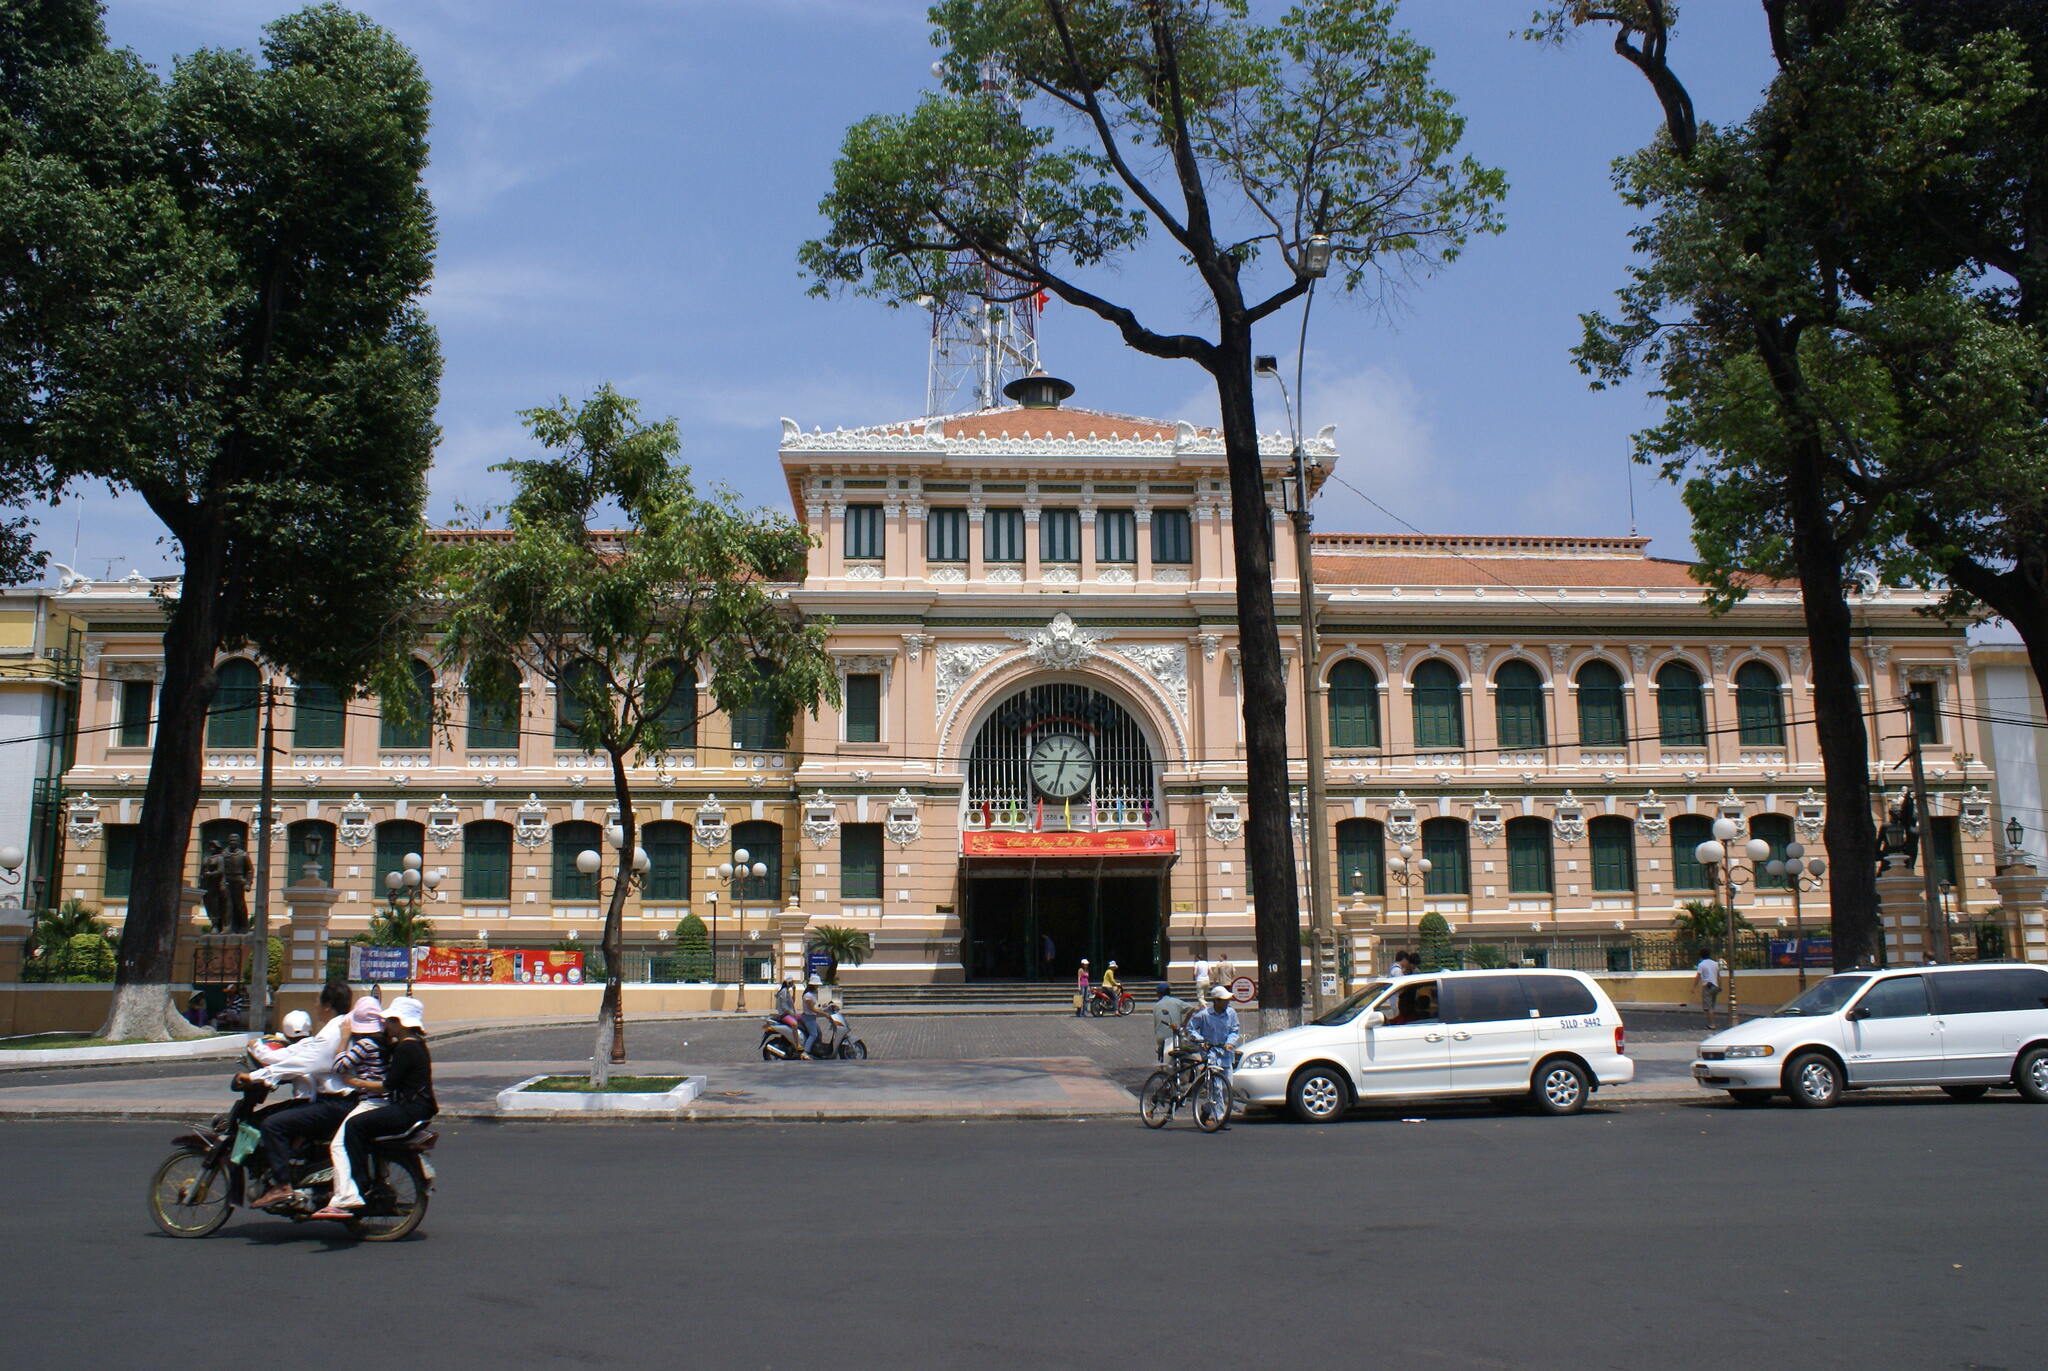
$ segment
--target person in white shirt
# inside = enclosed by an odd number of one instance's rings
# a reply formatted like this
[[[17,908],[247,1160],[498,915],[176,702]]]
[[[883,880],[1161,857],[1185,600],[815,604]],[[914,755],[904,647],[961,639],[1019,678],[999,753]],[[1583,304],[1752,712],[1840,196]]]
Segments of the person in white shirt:
[[[1714,1016],[1716,1003],[1721,989],[1721,968],[1719,963],[1710,953],[1702,956],[1695,969],[1695,983],[1699,996],[1702,1011],[1711,1024]]]
[[[1211,964],[1204,954],[1196,958],[1194,966],[1196,997],[1199,1006],[1207,1003],[1207,993],[1211,985],[1212,971]]]
[[[351,991],[346,982],[329,982],[320,992],[320,1007],[331,1015],[318,1033],[278,1049],[257,1042],[248,1051],[262,1065],[235,1078],[235,1087],[302,1085],[313,1097],[261,1112],[257,1118],[265,1158],[273,1184],[271,1190],[249,1203],[259,1209],[288,1198],[291,1192],[287,1182],[294,1139],[307,1138],[326,1142],[353,1106],[353,1095],[334,1069],[336,1058],[346,1043]]]

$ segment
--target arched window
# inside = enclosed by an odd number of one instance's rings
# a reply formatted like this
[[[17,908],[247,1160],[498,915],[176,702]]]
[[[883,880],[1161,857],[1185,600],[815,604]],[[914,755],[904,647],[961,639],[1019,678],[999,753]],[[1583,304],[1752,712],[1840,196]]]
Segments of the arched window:
[[[1589,825],[1592,854],[1592,889],[1596,892],[1629,892],[1636,888],[1634,853],[1634,825],[1630,819],[1620,816],[1598,816]]]
[[[1498,746],[1504,749],[1531,749],[1546,747],[1547,737],[1544,715],[1544,697],[1541,677],[1535,668],[1527,662],[1511,660],[1500,667],[1495,676],[1495,700]]]
[[[334,882],[335,827],[324,820],[308,819],[292,823],[287,827],[286,884],[299,884],[304,880],[309,864],[319,867],[318,884],[332,886]]]
[[[373,898],[382,900],[385,894],[384,877],[390,872],[403,870],[404,857],[410,854],[421,854],[424,864],[425,836],[423,824],[409,820],[388,820],[377,825],[375,833],[375,866],[372,876]]]
[[[789,719],[773,700],[767,698],[764,691],[755,700],[734,713],[732,717],[733,748],[742,751],[769,751],[787,748]],[[773,674],[773,665],[764,660],[756,660],[754,666],[757,677],[764,682]]]
[[[386,749],[421,748],[429,746],[431,736],[434,680],[432,669],[415,657],[410,663],[410,685],[399,701],[382,701],[379,746]]]
[[[1425,878],[1425,893],[1429,895],[1468,895],[1470,890],[1469,834],[1465,820],[1445,817],[1427,820],[1421,826],[1423,854],[1432,864]]]
[[[1790,884],[1789,877],[1773,876],[1765,869],[1770,859],[1783,860],[1785,856],[1785,847],[1794,840],[1792,818],[1779,814],[1760,814],[1753,817],[1749,824],[1750,836],[1770,843],[1771,853],[1765,862],[1756,864],[1756,886],[1760,889],[1787,889]]]
[[[687,901],[690,897],[691,852],[692,831],[690,825],[676,821],[655,821],[641,829],[640,844],[648,855],[650,864],[643,892],[644,900]]]
[[[1953,909],[1960,914],[1964,895],[1959,878],[1961,862],[1961,837],[1958,819],[1954,816],[1930,816],[1925,844],[1928,850],[1927,858],[1932,864],[1937,885],[1952,887]]]
[[[762,863],[768,870],[764,876],[734,882],[733,893],[735,901],[754,902],[778,902],[782,899],[781,846],[781,826],[771,821],[749,821],[732,826],[732,847],[747,850],[749,864]]]
[[[1712,880],[1696,856],[1696,847],[1712,837],[1712,820],[1701,815],[1681,815],[1671,819],[1670,832],[1674,889],[1685,891],[1712,890]]]
[[[493,667],[481,666],[471,669],[466,682],[467,697],[466,744],[469,750],[517,749],[519,745],[520,701],[517,670],[507,664]]]
[[[463,831],[464,854],[461,896],[466,901],[509,900],[511,896],[513,830],[510,824],[496,820],[484,820],[466,824]]]
[[[206,738],[207,746],[219,748],[252,747],[257,743],[259,723],[260,676],[255,664],[244,658],[232,658],[219,663],[216,669],[217,690],[210,709]]]
[[[601,668],[595,662],[583,661],[572,664],[560,673],[557,681],[556,702],[555,744],[557,748],[581,751],[584,746],[581,731],[586,717],[597,701],[597,691],[601,689],[603,677]]]
[[[1621,675],[1614,666],[1604,661],[1594,660],[1584,665],[1576,675],[1579,745],[1589,747],[1624,746],[1628,742],[1624,687]]]
[[[659,664],[650,672],[644,687],[647,692],[646,705],[654,715],[659,727],[659,746],[650,750],[667,753],[690,751],[697,747],[697,678],[690,666],[671,660]]]
[[[1551,893],[1554,888],[1551,826],[1548,820],[1538,817],[1522,817],[1509,820],[1506,826],[1510,893]]]
[[[1367,817],[1341,820],[1335,828],[1335,897],[1340,903],[1359,893],[1369,896],[1383,896],[1386,858],[1383,824]]]
[[[1378,679],[1369,665],[1355,659],[1345,659],[1333,665],[1328,678],[1328,712],[1331,747],[1342,749],[1371,749],[1381,747],[1378,707],[1379,700]]]
[[[599,891],[598,874],[586,875],[577,870],[576,859],[582,851],[593,850],[604,856],[606,849],[599,824],[588,821],[566,821],[555,825],[552,830],[551,889],[553,900],[581,902],[597,900]]]
[[[1681,661],[1672,661],[1661,668],[1657,674],[1659,729],[1660,741],[1667,746],[1705,747],[1706,743],[1705,709],[1701,677],[1691,665]]]
[[[1770,666],[1760,661],[1752,660],[1743,664],[1735,674],[1736,700],[1740,744],[1744,746],[1781,747],[1785,744],[1783,700],[1778,676]]]
[[[301,749],[341,749],[345,743],[346,714],[343,702],[334,688],[318,682],[306,681],[298,684],[294,693],[293,747]]]
[[[1454,667],[1440,659],[1430,659],[1417,664],[1411,676],[1416,747],[1427,749],[1463,749],[1465,736],[1462,713],[1462,695],[1460,679]]]

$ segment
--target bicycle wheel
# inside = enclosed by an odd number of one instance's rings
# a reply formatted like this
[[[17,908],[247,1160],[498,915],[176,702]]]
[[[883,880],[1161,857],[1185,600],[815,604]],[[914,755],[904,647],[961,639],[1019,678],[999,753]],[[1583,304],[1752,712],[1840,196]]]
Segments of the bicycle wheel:
[[[1177,1098],[1173,1073],[1161,1069],[1148,1077],[1140,1091],[1139,1106],[1141,1119],[1147,1128],[1160,1128],[1170,1121],[1176,1109]]]
[[[1212,1081],[1205,1080],[1198,1086],[1193,1105],[1193,1120],[1202,1131],[1212,1133],[1222,1128],[1227,1121],[1229,1113],[1227,1103],[1218,1100]]]

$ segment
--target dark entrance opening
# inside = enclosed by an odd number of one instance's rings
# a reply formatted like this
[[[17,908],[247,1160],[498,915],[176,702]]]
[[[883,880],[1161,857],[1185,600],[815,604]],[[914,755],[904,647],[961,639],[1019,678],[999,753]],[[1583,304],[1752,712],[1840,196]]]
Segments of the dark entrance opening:
[[[978,874],[970,868],[963,872],[966,974],[969,980],[1071,982],[1081,957],[1088,958],[1097,979],[1110,960],[1117,960],[1119,977],[1126,984],[1157,977],[1162,958],[1164,872],[1119,871],[1113,874]]]

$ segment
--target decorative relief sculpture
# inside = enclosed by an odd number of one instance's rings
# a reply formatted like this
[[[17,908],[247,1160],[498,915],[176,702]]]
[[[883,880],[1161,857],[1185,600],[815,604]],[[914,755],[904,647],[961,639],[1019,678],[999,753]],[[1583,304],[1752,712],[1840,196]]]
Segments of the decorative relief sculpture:
[[[1583,842],[1586,836],[1586,822],[1583,806],[1571,790],[1567,789],[1557,803],[1553,825],[1553,831],[1557,839],[1570,846],[1575,846]]]
[[[836,804],[820,788],[805,802],[801,827],[804,834],[811,839],[814,847],[822,848],[828,845],[840,829]]]
[[[102,834],[103,826],[99,816],[101,807],[87,792],[72,799],[66,806],[66,841],[69,846],[82,849],[90,847]]]
[[[1176,567],[1155,568],[1152,579],[1155,583],[1164,584],[1186,584],[1190,580],[1187,569]]]
[[[1973,839],[1982,839],[1989,829],[1991,820],[1989,797],[1975,784],[1960,800],[1959,827]]]
[[[1178,706],[1185,710],[1188,700],[1187,659],[1184,646],[1175,644],[1120,644],[1109,650],[1131,661],[1162,685]]]
[[[1567,657],[1567,645],[1559,643],[1552,643],[1547,646],[1551,663],[1554,672],[1562,673],[1566,669]]]
[[[1389,810],[1386,828],[1389,837],[1397,844],[1413,844],[1419,840],[1419,827],[1416,808],[1404,791],[1399,791]]]
[[[922,633],[911,633],[902,635],[906,653],[912,663],[920,662],[923,651],[931,647],[934,641],[933,635]]]
[[[1503,808],[1489,790],[1474,803],[1470,823],[1470,831],[1482,846],[1491,846],[1499,841],[1504,831]]]
[[[371,808],[357,792],[339,811],[337,829],[337,840],[342,846],[352,849],[359,849],[369,844],[374,836],[370,819]]]
[[[1023,568],[1012,565],[999,565],[987,568],[986,579],[990,584],[1020,584],[1023,579]]]
[[[959,687],[980,668],[1010,649],[995,643],[948,643],[937,647],[936,676],[934,690],[936,709],[943,710]]]
[[[967,578],[965,569],[956,565],[940,565],[929,569],[929,580],[935,584],[953,584],[964,583]]]
[[[1213,841],[1226,844],[1235,843],[1243,832],[1243,816],[1240,801],[1225,787],[1208,801],[1207,830]]]
[[[428,839],[438,850],[446,851],[461,834],[460,810],[445,792],[428,809],[425,831]]]
[[[889,802],[884,821],[884,835],[901,847],[907,847],[918,839],[921,833],[920,801],[901,788],[897,796]]]
[[[1220,635],[1212,633],[1199,634],[1198,642],[1205,661],[1214,661],[1221,642]]]
[[[724,807],[717,802],[716,795],[708,795],[705,801],[696,812],[693,835],[698,844],[708,851],[724,846],[729,839],[730,827]]]
[[[1100,568],[1097,578],[1098,582],[1105,584],[1133,584],[1135,580],[1134,573],[1129,568],[1121,567]]]
[[[1627,646],[1633,674],[1640,675],[1645,672],[1648,648],[1644,645],[1631,645]]]
[[[1636,802],[1638,811],[1636,823],[1639,832],[1651,842],[1661,842],[1668,831],[1668,822],[1665,803],[1654,790],[1647,790],[1642,798]]]
[[[870,562],[861,562],[848,565],[845,572],[846,580],[879,580],[883,578],[883,570],[881,564]]]
[[[1819,842],[1823,836],[1825,824],[1825,803],[1822,796],[1809,787],[1796,803],[1795,825],[1806,842],[1810,844]]]
[[[1042,570],[1042,580],[1049,584],[1077,584],[1079,579],[1077,570],[1070,567],[1049,567]]]
[[[1044,630],[1033,632],[1012,631],[1009,635],[1012,639],[1026,643],[1025,654],[1043,667],[1055,670],[1072,670],[1098,654],[1098,644],[1114,635],[1107,632],[1092,631],[1079,627],[1066,612],[1057,613]]]
[[[549,840],[551,833],[546,807],[538,799],[537,794],[530,793],[528,799],[515,814],[514,841],[521,847],[530,851],[537,849]]]

